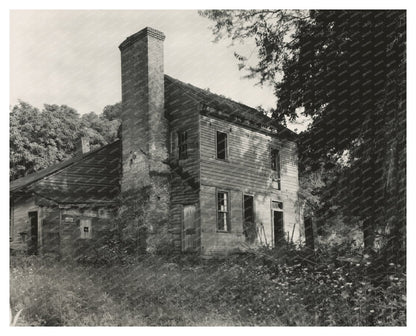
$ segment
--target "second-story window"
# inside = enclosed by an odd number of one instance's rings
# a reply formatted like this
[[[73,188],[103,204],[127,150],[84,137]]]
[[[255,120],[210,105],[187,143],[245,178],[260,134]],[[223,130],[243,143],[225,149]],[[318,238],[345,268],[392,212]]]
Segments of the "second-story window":
[[[274,148],[272,148],[271,151],[271,169],[276,172],[277,186],[278,186],[277,189],[280,190],[281,188],[281,176],[280,157],[280,152],[278,149]]]
[[[187,132],[185,131],[181,131],[183,132],[178,132],[178,143],[179,159],[186,159],[188,158],[187,143]]]
[[[227,133],[217,131],[216,141],[217,149],[217,159],[227,160]]]

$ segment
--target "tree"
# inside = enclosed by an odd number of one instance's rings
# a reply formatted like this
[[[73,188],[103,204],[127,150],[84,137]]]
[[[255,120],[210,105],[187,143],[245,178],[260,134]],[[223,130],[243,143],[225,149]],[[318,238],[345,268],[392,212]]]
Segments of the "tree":
[[[117,137],[117,133],[120,123],[119,119],[108,120],[104,115],[98,115],[93,112],[80,116],[75,109],[64,105],[51,105],[45,104],[42,111],[20,100],[17,105],[13,106],[10,112],[10,179],[13,180],[47,167],[53,164],[69,158],[75,154],[76,149],[75,145],[78,139],[83,136],[88,136],[93,149],[111,142]]]
[[[336,182],[343,192],[335,193],[340,210],[347,214],[358,215],[363,222],[364,241],[366,249],[370,251],[377,246],[385,247],[401,260],[404,256],[405,226],[405,72],[406,31],[404,11],[325,11],[254,10],[250,11],[205,11],[200,13],[215,22],[213,32],[217,38],[227,37],[235,41],[253,38],[257,47],[258,65],[248,66],[247,58],[242,55],[236,55],[242,69],[247,69],[249,77],[257,77],[261,83],[268,83],[274,86],[278,101],[273,113],[274,118],[281,122],[298,117],[299,106],[303,108],[303,115],[311,117],[313,121],[308,130],[301,135],[300,147],[302,168],[315,170],[345,155],[345,166],[338,175]]]
[[[118,129],[120,125],[120,121],[118,118],[108,119],[104,113],[98,116],[95,112],[91,112],[86,114],[82,115],[81,120],[81,128],[83,131],[83,136],[90,138],[90,144],[94,147],[98,147],[108,143],[112,142],[117,136]]]
[[[108,105],[104,107],[102,115],[103,115],[103,117],[111,121],[116,120],[121,120],[122,108],[122,103],[120,102],[117,103],[112,105]]]

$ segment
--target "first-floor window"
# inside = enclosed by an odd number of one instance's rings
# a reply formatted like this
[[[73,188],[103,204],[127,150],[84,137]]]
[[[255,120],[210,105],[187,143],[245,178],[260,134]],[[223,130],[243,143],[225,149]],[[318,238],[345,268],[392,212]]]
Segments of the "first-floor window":
[[[92,230],[91,219],[81,219],[80,222],[80,226],[81,234],[80,238],[83,239],[91,239],[92,237]]]
[[[229,223],[229,199],[228,192],[219,191],[217,195],[217,209],[218,213],[217,220],[217,229],[220,231],[228,231],[230,230]]]

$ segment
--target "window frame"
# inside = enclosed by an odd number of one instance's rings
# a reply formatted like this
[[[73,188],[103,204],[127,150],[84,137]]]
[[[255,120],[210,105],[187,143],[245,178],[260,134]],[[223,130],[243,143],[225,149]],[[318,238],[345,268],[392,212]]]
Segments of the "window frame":
[[[277,190],[281,190],[281,150],[279,147],[275,147],[271,146],[270,149],[270,168],[274,173],[273,179],[276,180],[278,185]],[[275,153],[277,153],[275,158],[274,155]]]
[[[216,231],[220,233],[230,233],[231,231],[231,208],[230,191],[221,189],[217,189],[216,192]],[[220,192],[227,195],[226,200],[226,211],[221,211],[218,209],[219,201],[219,196]],[[227,224],[226,230],[222,229],[219,228],[219,221],[220,217],[219,214],[221,213],[225,213],[226,215],[226,226]]]
[[[219,130],[217,128],[215,135],[215,157],[217,160],[224,161],[228,161],[229,157],[228,142],[228,132]],[[225,152],[225,158],[219,158],[218,155],[219,151],[218,150],[218,133],[225,134],[225,149],[224,154]]]
[[[177,144],[178,152],[178,160],[185,160],[189,158],[188,153],[188,133],[186,130],[182,130],[177,132],[178,146]]]
[[[282,201],[280,200],[271,200],[271,209],[275,211],[278,211],[283,212],[284,210],[284,205]],[[278,206],[277,208],[272,207],[274,206],[272,205],[277,204]],[[278,205],[282,205],[280,206]]]

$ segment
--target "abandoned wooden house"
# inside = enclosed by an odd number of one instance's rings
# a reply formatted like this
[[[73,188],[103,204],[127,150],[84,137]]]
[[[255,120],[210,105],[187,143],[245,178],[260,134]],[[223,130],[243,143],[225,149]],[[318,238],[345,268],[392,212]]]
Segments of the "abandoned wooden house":
[[[298,176],[296,135],[257,110],[223,97],[182,82],[164,74],[163,49],[164,34],[152,28],[145,28],[125,40],[119,47],[121,54],[122,98],[123,114],[120,140],[90,152],[84,138],[78,153],[71,159],[14,181],[10,185],[11,209],[11,248],[24,250],[30,253],[55,252],[73,259],[89,251],[88,247],[112,230],[119,230],[116,218],[129,211],[128,202],[123,203],[124,196],[143,200],[140,218],[131,218],[122,234],[124,238],[137,239],[150,252],[164,247],[179,252],[194,252],[205,256],[226,254],[250,246],[282,244],[286,240],[301,242],[305,238],[298,199]]]

